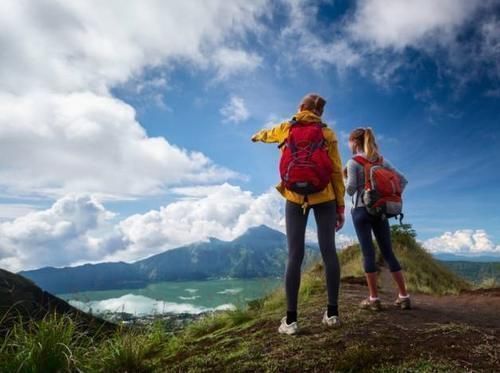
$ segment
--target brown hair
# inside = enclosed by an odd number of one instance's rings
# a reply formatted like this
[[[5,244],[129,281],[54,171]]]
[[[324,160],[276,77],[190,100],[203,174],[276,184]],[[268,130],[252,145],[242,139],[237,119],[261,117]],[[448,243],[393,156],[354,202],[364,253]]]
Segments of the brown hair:
[[[377,157],[379,156],[378,146],[375,140],[374,132],[373,132],[372,128],[368,127],[365,128],[361,127],[352,131],[349,137],[349,140],[354,142],[357,146],[363,148],[364,151],[368,158]]]
[[[311,111],[320,116],[323,114],[323,111],[326,104],[326,100],[322,97],[319,95],[314,93],[310,93],[305,96],[301,101],[299,105],[299,109],[302,110],[307,110]]]

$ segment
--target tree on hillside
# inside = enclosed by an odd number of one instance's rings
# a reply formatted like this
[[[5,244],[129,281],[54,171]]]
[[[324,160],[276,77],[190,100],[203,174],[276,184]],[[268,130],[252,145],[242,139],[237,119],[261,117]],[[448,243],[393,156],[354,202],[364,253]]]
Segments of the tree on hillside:
[[[391,235],[394,241],[395,240],[401,242],[410,241],[414,241],[417,235],[415,230],[413,229],[411,224],[394,224],[396,225],[391,225]]]

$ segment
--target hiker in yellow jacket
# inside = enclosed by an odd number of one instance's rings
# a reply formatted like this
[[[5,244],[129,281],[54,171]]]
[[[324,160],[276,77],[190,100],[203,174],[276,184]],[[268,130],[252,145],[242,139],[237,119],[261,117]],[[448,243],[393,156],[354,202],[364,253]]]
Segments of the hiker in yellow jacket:
[[[303,195],[286,188],[282,182],[277,184],[276,188],[286,200],[285,209],[286,230],[288,246],[288,258],[285,274],[285,287],[287,299],[287,316],[282,318],[278,332],[286,334],[294,334],[298,332],[297,313],[298,292],[300,285],[301,265],[303,260],[305,247],[305,236],[308,214],[312,207],[317,225],[318,240],[321,253],[324,262],[328,295],[327,309],[323,315],[322,323],[328,326],[336,326],[340,325],[338,310],[338,298],[340,279],[340,269],[335,244],[335,232],[342,228],[344,221],[344,201],[345,189],[342,172],[342,163],[338,148],[338,143],[335,133],[325,124],[322,131],[333,167],[329,183],[323,190],[307,195],[307,200]],[[296,125],[309,122],[322,123],[321,119],[326,101],[320,96],[316,94],[307,94],[299,105],[299,109],[294,118]],[[288,136],[292,123],[287,121],[269,129],[263,129],[251,137],[253,142],[276,143],[283,144]]]

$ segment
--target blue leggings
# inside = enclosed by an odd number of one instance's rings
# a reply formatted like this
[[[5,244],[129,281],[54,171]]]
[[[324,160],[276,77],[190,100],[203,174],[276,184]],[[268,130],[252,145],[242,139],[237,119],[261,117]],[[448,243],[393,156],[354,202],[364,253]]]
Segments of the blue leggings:
[[[365,207],[361,206],[351,210],[353,222],[363,255],[364,273],[372,273],[377,271],[375,248],[372,239],[372,230],[384,259],[388,265],[391,272],[396,272],[402,269],[393,252],[391,240],[391,236],[389,223],[387,219],[383,219],[369,214]]]

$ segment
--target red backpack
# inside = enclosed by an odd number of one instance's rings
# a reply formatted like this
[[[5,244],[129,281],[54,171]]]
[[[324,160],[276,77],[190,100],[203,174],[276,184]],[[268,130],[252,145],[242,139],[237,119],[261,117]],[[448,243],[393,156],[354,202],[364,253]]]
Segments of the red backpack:
[[[325,140],[322,129],[325,125],[323,123],[309,122],[300,122],[292,120],[288,138],[278,147],[285,146],[281,156],[279,168],[282,181],[286,188],[300,194],[305,195],[318,192],[324,189],[330,181],[331,175],[333,171],[333,164],[328,154]]]
[[[402,213],[402,193],[400,179],[399,175],[394,169],[384,166],[383,159],[381,156],[375,161],[370,161],[361,156],[356,156],[352,158],[364,167],[365,181],[365,185],[364,192],[362,196],[363,201],[367,209],[370,214],[389,218],[400,216],[400,223],[404,215]]]

